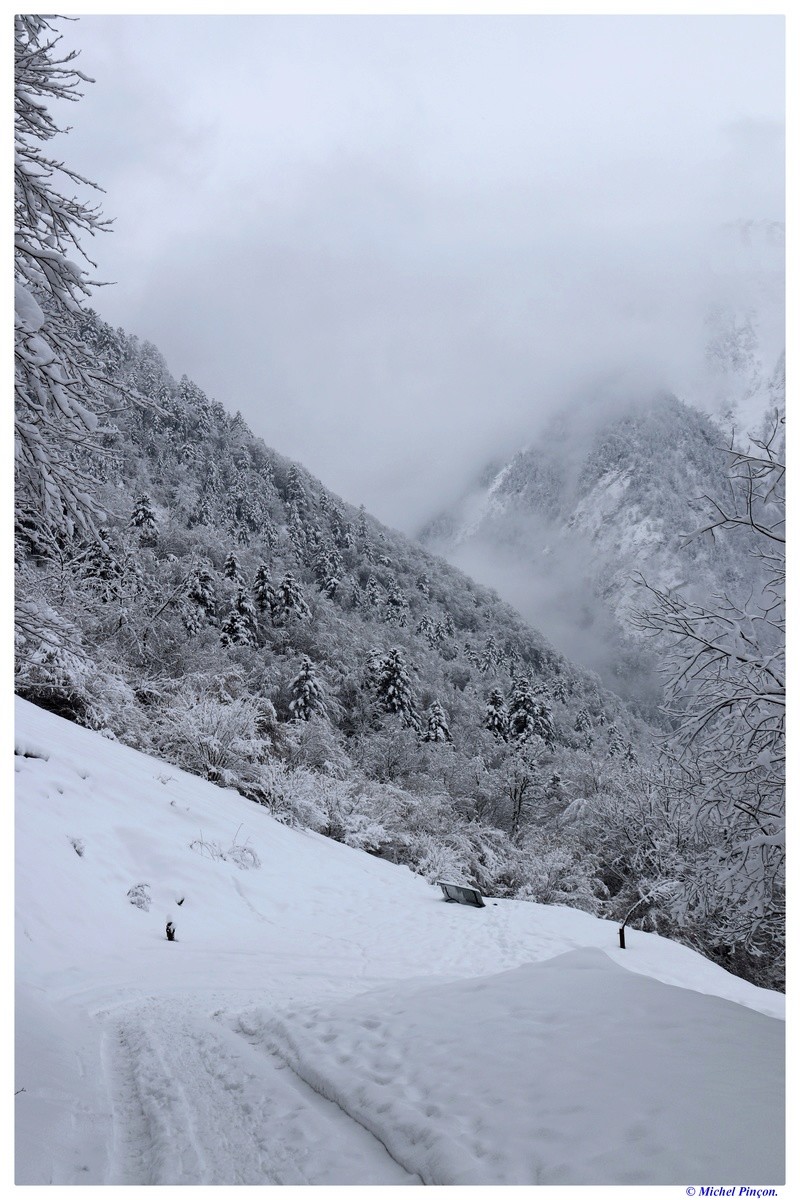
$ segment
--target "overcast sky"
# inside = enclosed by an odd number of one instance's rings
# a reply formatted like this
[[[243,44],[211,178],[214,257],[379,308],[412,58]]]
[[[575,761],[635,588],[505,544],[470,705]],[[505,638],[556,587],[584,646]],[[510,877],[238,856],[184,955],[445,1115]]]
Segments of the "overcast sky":
[[[720,231],[730,220],[783,220],[783,19],[776,17],[345,17],[90,17],[71,25],[66,41],[81,49],[80,68],[96,80],[67,115],[74,128],[60,148],[66,161],[104,186],[114,233],[92,244],[100,277],[117,281],[92,302],[105,319],[157,344],[176,378],[185,372],[279,451],[299,460],[343,497],[410,533],[487,460],[522,443],[554,408],[597,378],[624,372],[638,387],[677,386],[696,349],[703,310],[721,279],[731,287]]]

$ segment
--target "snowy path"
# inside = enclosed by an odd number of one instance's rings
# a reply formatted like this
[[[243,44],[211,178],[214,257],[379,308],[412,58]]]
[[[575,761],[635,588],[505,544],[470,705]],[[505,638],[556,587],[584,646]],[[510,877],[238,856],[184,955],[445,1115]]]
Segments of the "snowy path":
[[[102,1062],[113,1105],[113,1127],[108,1184],[349,1184],[398,1185],[420,1183],[393,1160],[380,1142],[334,1104],[317,1094],[272,1054],[253,1046],[223,1023],[222,1013],[206,1016],[157,998],[126,1012],[106,1016]]]
[[[16,1184],[366,1185],[691,1182],[730,1175],[777,1184],[783,1179],[783,997],[745,983],[678,943],[631,929],[626,952],[619,950],[615,925],[576,910],[495,899],[479,910],[444,904],[440,892],[407,870],[312,834],[286,828],[247,800],[18,701],[16,737]],[[222,849],[249,844],[261,864],[251,869],[197,852],[199,840]],[[166,918],[177,922],[178,942],[165,939]]]

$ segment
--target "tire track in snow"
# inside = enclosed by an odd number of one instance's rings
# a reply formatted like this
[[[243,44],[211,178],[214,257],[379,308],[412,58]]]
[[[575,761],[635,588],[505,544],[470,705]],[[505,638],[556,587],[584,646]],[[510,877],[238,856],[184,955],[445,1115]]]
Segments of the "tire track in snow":
[[[117,1014],[108,1024],[104,1062],[113,1101],[113,1135],[109,1184],[350,1184],[399,1185],[420,1182],[398,1165],[376,1138],[296,1077],[277,1057],[255,1049],[218,1020],[185,1010],[185,1002],[153,1000],[122,1017]]]

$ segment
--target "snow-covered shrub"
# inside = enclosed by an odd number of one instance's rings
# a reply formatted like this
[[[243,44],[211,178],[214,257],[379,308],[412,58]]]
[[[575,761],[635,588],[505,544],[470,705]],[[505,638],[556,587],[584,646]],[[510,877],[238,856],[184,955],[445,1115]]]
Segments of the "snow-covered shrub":
[[[470,872],[463,853],[463,847],[458,847],[446,842],[437,841],[429,835],[423,835],[418,841],[415,848],[419,857],[415,864],[415,870],[432,883],[442,879],[454,882],[463,882],[471,885]]]
[[[209,858],[213,861],[219,861],[224,859],[224,855],[221,847],[217,841],[206,841],[202,834],[190,843],[190,848],[203,857]]]
[[[233,862],[238,867],[243,870],[252,869],[258,869],[261,865],[261,860],[253,848],[247,845],[243,845],[233,844],[223,856],[225,860]]]
[[[257,777],[258,769],[268,752],[268,746],[257,732],[258,708],[254,701],[242,699],[225,701],[196,693],[190,687],[174,697],[169,708],[163,709],[158,737],[162,747],[172,761],[190,771],[214,782],[235,787],[246,781]]]
[[[289,768],[303,767],[342,779],[352,771],[352,765],[342,747],[340,739],[328,720],[313,715],[310,719],[284,726],[281,754]]]
[[[271,762],[261,768],[257,782],[246,794],[265,806],[275,819],[286,825],[322,831],[326,823],[326,815],[320,794],[320,777],[314,773],[302,768],[291,770],[279,762]]]
[[[601,911],[602,905],[596,874],[596,863],[580,858],[572,847],[565,845],[547,845],[543,839],[533,846],[527,845],[524,854],[524,880],[515,893],[516,898],[525,899],[544,904],[561,904],[595,914]]]
[[[347,815],[340,840],[347,845],[374,855],[381,854],[382,849],[390,840],[388,832],[380,822],[361,812],[352,810]]]
[[[152,899],[150,895],[150,886],[146,883],[140,883],[131,887],[127,893],[127,897],[132,905],[144,911],[149,911],[151,905]]]
[[[241,869],[258,869],[261,865],[261,861],[255,850],[246,843],[242,844],[238,843],[235,835],[231,846],[225,851],[218,841],[206,841],[202,833],[199,837],[190,842],[190,848],[201,855],[214,861],[229,861]]]

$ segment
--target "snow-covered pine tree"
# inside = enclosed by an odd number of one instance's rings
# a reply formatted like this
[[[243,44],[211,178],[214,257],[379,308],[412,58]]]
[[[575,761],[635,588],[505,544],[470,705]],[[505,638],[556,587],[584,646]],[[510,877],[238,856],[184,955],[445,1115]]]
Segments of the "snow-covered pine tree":
[[[381,594],[380,587],[374,575],[370,574],[364,589],[364,597],[366,605],[371,608],[377,608],[381,600]]]
[[[442,634],[441,625],[434,622],[432,618],[429,614],[425,613],[420,619],[415,629],[416,633],[421,634],[432,649],[437,647],[440,643]]]
[[[271,517],[265,516],[260,523],[260,528],[261,540],[269,550],[274,550],[278,543],[278,531]]]
[[[442,743],[452,743],[452,739],[443,707],[438,700],[434,700],[428,710],[427,717],[427,725],[421,739],[425,742]]]
[[[407,599],[399,587],[394,586],[387,597],[384,608],[384,619],[387,624],[395,624],[402,628],[406,625],[409,612],[409,607]]]
[[[582,733],[586,735],[587,744],[591,744],[592,740],[592,729],[593,727],[591,717],[587,709],[583,706],[577,713],[574,727],[576,732]]]
[[[353,610],[358,610],[363,607],[364,597],[357,579],[351,578],[349,585],[348,593],[349,607]]]
[[[494,688],[487,702],[484,720],[484,727],[499,741],[507,742],[509,738],[509,723],[508,710],[502,692],[499,688]]]
[[[377,687],[377,682],[381,672],[383,659],[383,652],[374,646],[369,652],[367,658],[367,677],[369,685]]]
[[[223,623],[221,630],[221,641],[223,645],[254,645],[256,616],[254,606],[246,590],[240,586],[235,599],[234,606]]]
[[[494,635],[490,634],[486,641],[483,651],[478,664],[479,669],[484,674],[497,667],[500,655]]]
[[[472,645],[470,641],[465,641],[463,649],[463,653],[466,660],[472,665],[481,670],[481,657]]]
[[[313,716],[326,716],[326,706],[321,685],[316,673],[314,665],[308,656],[303,656],[299,673],[290,686],[292,698],[289,706],[293,719],[297,721],[307,721]]]
[[[353,536],[352,527],[346,519],[338,506],[335,506],[332,511],[331,528],[333,536],[337,546],[341,549],[351,549],[353,546]]]
[[[211,523],[211,511],[208,499],[204,496],[200,496],[187,521],[188,528],[191,529],[201,525],[206,525]]]
[[[531,736],[538,735],[547,744],[552,744],[555,735],[550,708],[542,698],[533,692],[529,679],[521,675],[515,679],[509,702],[509,731],[513,740],[522,742],[528,740]]]
[[[144,547],[156,545],[158,538],[158,530],[156,517],[149,494],[142,492],[136,501],[128,524],[139,531],[139,543]]]
[[[270,580],[268,566],[262,562],[258,567],[253,582],[253,593],[257,611],[262,614],[272,611],[275,601],[275,592]]]
[[[314,561],[314,571],[322,592],[330,598],[334,596],[339,588],[344,570],[344,566],[341,556],[335,546],[331,542],[321,544]]]
[[[291,573],[286,573],[276,589],[273,611],[273,619],[280,624],[290,617],[294,617],[301,620],[311,617],[311,612],[305,600],[299,583]]]
[[[241,573],[239,563],[233,551],[230,551],[225,559],[223,567],[223,574],[225,578],[233,581],[238,584],[241,584]]]
[[[308,544],[308,538],[301,511],[293,499],[289,504],[287,523],[289,539],[293,549],[295,561],[299,564],[303,562],[306,556]]]
[[[304,512],[308,507],[308,500],[304,484],[298,467],[293,463],[289,470],[287,480],[287,496],[290,506],[293,506],[299,512]]]
[[[624,755],[626,747],[625,742],[621,735],[616,723],[612,722],[608,727],[608,741],[609,739],[608,752],[609,756],[615,756]]]
[[[98,531],[96,539],[91,541],[85,553],[83,564],[83,570],[92,587],[103,603],[107,603],[119,597],[124,569],[117,555],[111,549],[108,529],[102,526]]]
[[[213,576],[207,563],[201,562],[195,566],[189,577],[187,591],[187,599],[198,609],[202,612],[207,620],[213,619],[216,606],[216,591]]]
[[[415,711],[410,678],[405,661],[399,648],[394,647],[380,660],[375,687],[378,700],[384,711],[400,716],[404,725],[417,729],[420,721]]]

